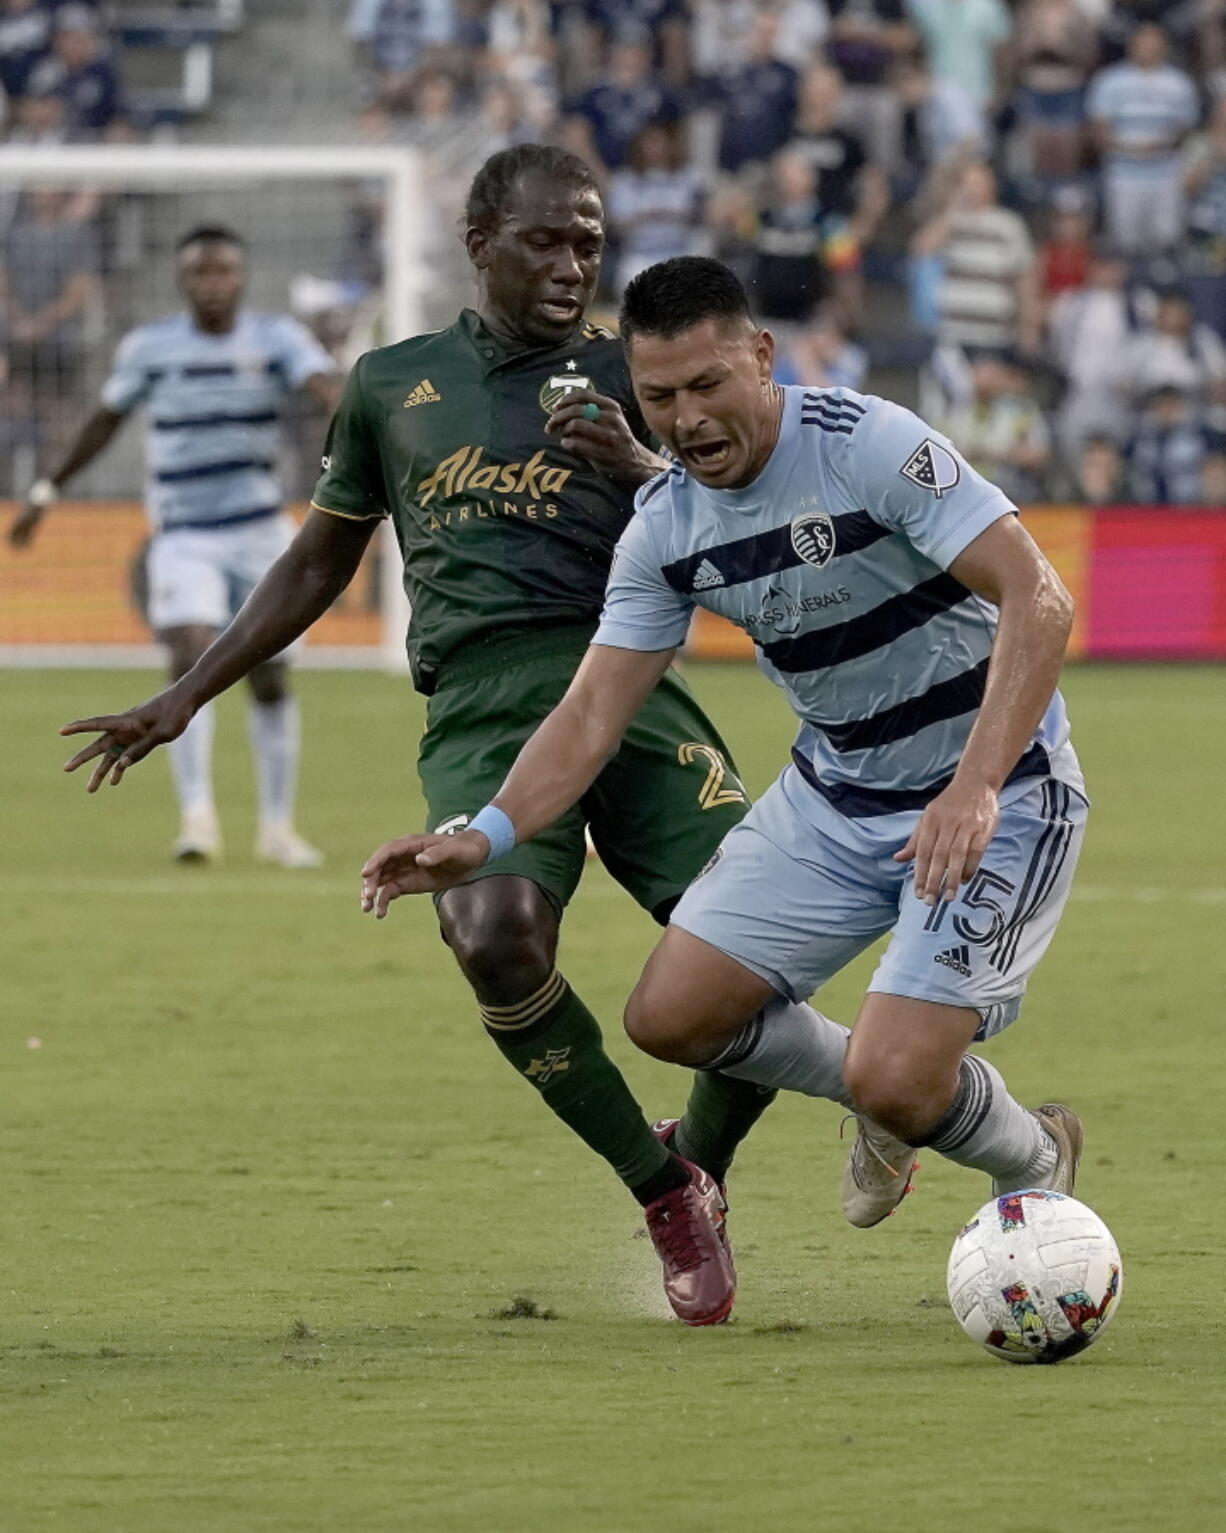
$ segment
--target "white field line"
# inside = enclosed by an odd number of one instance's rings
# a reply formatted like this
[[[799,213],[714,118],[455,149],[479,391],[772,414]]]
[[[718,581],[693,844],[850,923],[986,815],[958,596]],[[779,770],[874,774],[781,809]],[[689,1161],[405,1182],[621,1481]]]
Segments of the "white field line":
[[[349,878],[290,872],[233,876],[210,869],[191,869],[177,875],[141,875],[92,879],[75,873],[71,880],[45,875],[0,877],[0,893],[7,895],[106,897],[129,896],[162,898],[195,897],[230,898],[244,895],[257,898],[306,897],[351,897],[357,904],[360,882],[356,872]],[[1226,904],[1226,886],[1146,886],[1074,884],[1071,897],[1074,902],[1095,903],[1154,904],[1170,901],[1198,905]],[[628,898],[616,885],[604,882],[585,885],[582,898]]]

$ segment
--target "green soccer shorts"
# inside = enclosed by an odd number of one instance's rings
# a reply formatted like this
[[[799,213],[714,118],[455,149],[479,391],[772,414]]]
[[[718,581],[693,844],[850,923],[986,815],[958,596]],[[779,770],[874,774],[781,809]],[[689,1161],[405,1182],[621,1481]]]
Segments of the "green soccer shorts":
[[[518,875],[536,882],[561,910],[569,901],[580,881],[586,858],[585,826],[607,870],[643,908],[663,923],[677,899],[712,856],[724,836],[746,813],[750,803],[723,741],[680,676],[670,670],[635,718],[619,750],[579,804],[539,835],[471,877]],[[523,745],[563,696],[584,654],[583,647],[551,645],[543,633],[535,646],[517,646],[510,661],[449,675],[430,700],[418,766],[432,832],[458,831],[497,793]]]

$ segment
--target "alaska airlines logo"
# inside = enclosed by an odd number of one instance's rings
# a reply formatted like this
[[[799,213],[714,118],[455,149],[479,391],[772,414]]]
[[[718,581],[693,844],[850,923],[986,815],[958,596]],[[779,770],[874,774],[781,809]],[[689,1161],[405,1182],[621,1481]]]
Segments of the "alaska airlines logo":
[[[441,462],[433,472],[418,484],[414,498],[421,507],[427,506],[437,495],[448,498],[484,489],[507,495],[528,495],[536,499],[542,495],[561,492],[574,470],[547,465],[543,450],[539,450],[525,463],[500,464],[483,462],[485,450],[482,446],[463,446]]]
[[[817,568],[825,566],[834,554],[836,537],[834,525],[830,516],[823,512],[810,512],[795,518],[791,526],[791,540],[794,551],[804,562]]]

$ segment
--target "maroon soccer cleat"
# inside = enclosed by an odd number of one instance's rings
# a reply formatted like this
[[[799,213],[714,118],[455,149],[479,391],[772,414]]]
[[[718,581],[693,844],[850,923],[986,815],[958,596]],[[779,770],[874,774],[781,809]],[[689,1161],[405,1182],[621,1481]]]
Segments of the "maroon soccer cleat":
[[[665,1294],[676,1316],[686,1324],[694,1326],[718,1324],[727,1319],[734,1303],[736,1283],[735,1269],[722,1232],[726,1207],[720,1188],[709,1175],[688,1161],[680,1161],[690,1171],[691,1182],[654,1200],[644,1210],[648,1231],[663,1265]]]

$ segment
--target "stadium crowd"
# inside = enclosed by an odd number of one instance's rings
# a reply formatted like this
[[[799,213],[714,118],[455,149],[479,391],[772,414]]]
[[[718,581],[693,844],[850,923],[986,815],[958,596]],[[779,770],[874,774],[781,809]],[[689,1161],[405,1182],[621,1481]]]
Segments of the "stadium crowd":
[[[1014,498],[1226,504],[1226,0],[740,0],[350,0],[347,25],[357,61],[356,131],[364,142],[409,143],[423,152],[437,218],[433,265],[448,273],[463,187],[488,153],[522,139],[549,139],[576,150],[599,171],[611,222],[604,299],[611,306],[635,271],[675,253],[715,253],[748,280],[759,312],[780,336],[782,380],[865,386],[883,370],[919,369],[921,409]],[[80,363],[80,321],[97,278],[96,205],[89,196],[35,191],[0,201],[0,380],[38,371],[61,395]],[[9,142],[28,144],[126,135],[135,131],[105,32],[106,9],[78,1],[0,0],[0,67]],[[381,237],[378,195],[358,192],[340,279],[373,288],[380,282]]]

